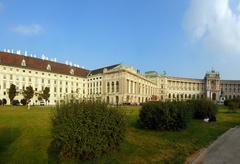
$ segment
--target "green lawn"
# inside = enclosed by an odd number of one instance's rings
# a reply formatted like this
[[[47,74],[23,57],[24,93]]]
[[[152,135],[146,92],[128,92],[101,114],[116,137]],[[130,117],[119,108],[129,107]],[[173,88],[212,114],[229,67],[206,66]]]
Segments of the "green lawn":
[[[112,153],[94,161],[90,161],[90,163],[183,163],[187,156],[208,145],[224,132],[230,128],[240,124],[240,112],[236,113],[229,113],[226,109],[221,109],[218,114],[216,123],[205,123],[201,121],[192,121],[187,129],[179,132],[157,132],[138,129],[136,126],[137,116],[138,118],[139,107],[125,107],[124,111],[125,111],[128,118],[129,125],[125,141],[122,145],[120,151]],[[0,107],[0,163],[56,163],[58,160],[54,154],[50,145],[52,140],[50,129],[51,128],[50,121],[51,112],[55,109],[35,107],[30,110],[25,109],[28,107]],[[71,161],[66,161],[64,162],[68,163]]]

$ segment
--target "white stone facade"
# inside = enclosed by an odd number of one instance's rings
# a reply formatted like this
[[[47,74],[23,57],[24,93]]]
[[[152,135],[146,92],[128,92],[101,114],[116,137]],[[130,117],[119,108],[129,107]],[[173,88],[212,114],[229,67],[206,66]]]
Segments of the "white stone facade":
[[[17,91],[17,95],[15,99],[19,100],[23,99],[22,93],[25,88],[31,85],[34,91],[34,96],[32,100],[32,104],[39,104],[38,95],[43,91],[45,87],[50,87],[50,92],[49,105],[53,105],[62,99],[64,99],[68,96],[73,95],[77,98],[84,98],[84,92],[83,87],[84,89],[85,78],[66,75],[59,74],[40,71],[15,67],[5,66],[0,65],[0,97],[1,99],[5,98],[9,105],[8,90],[11,84],[16,85]]]
[[[33,68],[30,63],[36,59],[17,55],[19,64],[9,64],[6,54],[0,54],[0,99],[6,99],[9,105],[8,90],[11,83],[17,86],[17,95],[15,99],[19,100],[23,99],[22,92],[28,86],[32,86],[34,90],[34,96],[31,103],[39,105],[38,96],[46,86],[50,88],[50,96],[48,104],[54,105],[58,102],[67,98],[86,99],[102,100],[110,103],[111,104],[139,104],[150,100],[155,101],[155,100],[166,101],[195,99],[205,97],[218,101],[221,96],[223,96],[227,99],[235,98],[240,96],[240,80],[220,80],[220,76],[218,72],[212,71],[206,73],[204,79],[197,79],[173,77],[165,75],[161,75],[153,71],[142,74],[137,71],[133,67],[120,64],[102,68],[93,71],[83,70],[71,66],[45,61],[37,58],[38,62],[45,62],[44,66],[39,69]],[[11,58],[16,54],[7,55]],[[65,72],[60,70],[64,68]]]

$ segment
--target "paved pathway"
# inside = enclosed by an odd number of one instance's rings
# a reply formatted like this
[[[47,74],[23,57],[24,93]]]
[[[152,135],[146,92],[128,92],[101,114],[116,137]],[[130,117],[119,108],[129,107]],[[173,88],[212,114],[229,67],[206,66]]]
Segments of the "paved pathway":
[[[240,164],[240,126],[239,126],[229,130],[220,137],[211,145],[205,150],[202,152],[200,154],[196,159],[192,161],[192,164],[201,164],[199,163],[208,164]]]

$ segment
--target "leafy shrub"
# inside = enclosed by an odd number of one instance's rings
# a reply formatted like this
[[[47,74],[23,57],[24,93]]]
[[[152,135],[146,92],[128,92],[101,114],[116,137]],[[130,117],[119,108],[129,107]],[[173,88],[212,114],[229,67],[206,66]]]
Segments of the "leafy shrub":
[[[4,104],[3,103],[1,99],[0,100],[0,105]]]
[[[21,99],[21,103],[24,107],[27,103],[26,99]]]
[[[124,115],[115,107],[110,107],[106,104],[101,102],[94,102],[86,101],[88,102],[81,101],[83,102],[74,102],[63,104],[57,107],[56,111],[53,116],[52,121],[53,129],[52,129],[54,141],[56,147],[59,151],[59,157],[63,159],[82,159],[86,160],[101,156],[102,154],[118,149],[123,140],[125,136],[126,126],[126,121]]]
[[[228,107],[230,109],[228,110],[235,111],[239,108],[240,108],[240,98],[236,98],[232,99],[229,99],[224,102],[224,105]]]
[[[11,104],[15,106],[18,106],[20,104],[19,100],[12,100]]]
[[[228,102],[228,107],[230,111],[235,112],[239,106],[238,102],[233,100]]]
[[[226,100],[224,102],[224,106],[228,106],[230,99]]]
[[[7,104],[7,100],[6,99],[2,99],[2,104],[5,105]]]
[[[187,126],[187,122],[190,120],[191,116],[191,112],[188,111],[188,108],[186,102],[148,102],[144,104],[143,105],[139,115],[138,125],[142,128],[157,130],[178,130],[185,129]]]
[[[217,105],[212,101],[208,99],[201,99],[197,100],[192,100],[188,102],[190,105],[192,109],[193,113],[193,118],[197,119],[201,119],[208,118],[211,120],[209,121],[216,121]]]

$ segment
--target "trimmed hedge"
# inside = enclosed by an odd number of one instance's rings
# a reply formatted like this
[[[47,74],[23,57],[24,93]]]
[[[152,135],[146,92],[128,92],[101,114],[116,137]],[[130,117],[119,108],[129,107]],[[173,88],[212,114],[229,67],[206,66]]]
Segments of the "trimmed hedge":
[[[139,117],[138,124],[141,128],[157,130],[178,130],[185,129],[187,126],[188,121],[191,119],[191,112],[188,107],[186,102],[148,102],[144,104],[143,104],[142,108],[140,111]]]
[[[209,118],[209,121],[216,121],[217,105],[213,104],[215,103],[210,100],[206,99],[201,99],[197,100],[192,100],[185,102],[148,102],[143,104],[141,109],[140,112],[139,117],[138,124],[140,128],[156,130],[179,130],[184,129],[186,128],[188,123],[192,118],[197,119],[202,119]]]
[[[236,99],[232,99],[226,100],[224,101],[224,105],[228,107],[230,109],[228,110],[235,111],[239,108],[240,108],[240,98],[234,98]]]
[[[197,100],[192,100],[188,101],[189,107],[192,108],[193,116],[194,119],[202,119],[209,118],[210,121],[216,121],[216,119],[217,109],[218,109],[216,104],[212,101],[208,99],[199,99]]]
[[[24,107],[27,103],[26,99],[21,99],[21,103]]]
[[[98,157],[105,153],[118,149],[123,140],[125,136],[126,128],[126,120],[124,115],[115,107],[110,107],[106,104],[101,102],[81,101],[83,102],[74,102],[63,104],[57,107],[56,111],[53,116],[52,121],[52,131],[55,145],[59,151],[59,157],[62,159],[80,159],[87,160]]]
[[[6,98],[2,99],[2,105],[6,105],[7,104],[7,100],[5,99]]]
[[[19,100],[12,100],[11,104],[14,106],[16,106],[20,105],[20,104]]]

